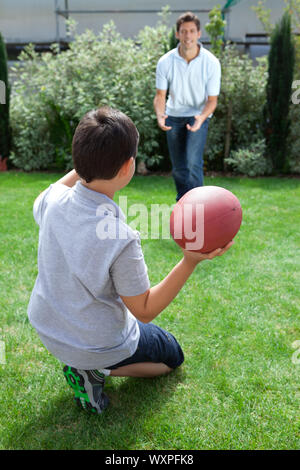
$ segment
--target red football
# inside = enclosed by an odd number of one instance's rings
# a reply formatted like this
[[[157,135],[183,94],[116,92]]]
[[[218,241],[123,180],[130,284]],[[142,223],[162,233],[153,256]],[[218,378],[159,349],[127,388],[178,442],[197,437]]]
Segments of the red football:
[[[207,253],[219,248],[223,247],[232,240],[239,230],[242,220],[242,209],[239,201],[235,195],[229,191],[221,187],[213,186],[204,186],[195,188],[186,193],[175,205],[170,217],[170,231],[171,235],[177,244],[183,248],[192,251]]]

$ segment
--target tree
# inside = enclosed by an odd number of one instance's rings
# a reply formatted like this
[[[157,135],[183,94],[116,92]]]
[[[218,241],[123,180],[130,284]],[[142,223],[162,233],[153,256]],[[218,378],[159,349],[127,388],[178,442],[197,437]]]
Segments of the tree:
[[[0,32],[0,82],[1,86],[4,91],[3,95],[5,99],[0,105],[0,163],[2,162],[1,167],[5,166],[4,162],[5,162],[9,155],[11,138],[10,132],[9,119],[9,109],[10,87],[8,81],[7,60],[6,47],[2,36]]]
[[[292,40],[290,15],[286,12],[279,23],[275,27],[272,33],[270,51],[268,57],[268,78],[266,90],[267,99],[263,114],[267,149],[267,156],[272,159],[274,172],[281,172],[286,170],[287,139],[289,134],[290,125],[289,112],[293,78],[293,74],[295,58],[294,45]]]
[[[252,7],[261,23],[266,33],[270,36],[274,28],[274,26],[271,21],[271,9],[267,9],[265,4],[265,0],[259,0],[257,6]],[[284,0],[285,6],[283,13],[288,12],[290,16],[292,28],[295,33],[300,33],[300,0]],[[295,50],[295,63],[294,78],[300,78],[300,38],[299,34],[294,36]]]
[[[165,51],[171,50],[177,47],[179,41],[176,37],[176,29],[174,25],[170,31],[169,36],[169,40],[168,50],[167,50]]]
[[[209,22],[205,26],[206,31],[209,35],[211,44],[211,52],[218,57],[220,57],[224,44],[223,35],[224,37],[224,30],[226,25],[226,21],[222,19],[222,13],[220,5],[215,6],[208,14],[209,18]]]

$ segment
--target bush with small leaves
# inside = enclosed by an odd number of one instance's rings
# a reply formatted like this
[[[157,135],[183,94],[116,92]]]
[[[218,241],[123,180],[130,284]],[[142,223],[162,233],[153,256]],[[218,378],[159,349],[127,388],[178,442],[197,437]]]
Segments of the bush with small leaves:
[[[13,151],[10,157],[15,166],[27,170],[47,169],[52,168],[67,169],[72,166],[71,151],[72,136],[81,117],[89,110],[106,104],[119,109],[128,115],[136,125],[140,134],[139,158],[145,160],[151,156],[152,161],[157,161],[161,158],[159,144],[160,131],[157,125],[152,103],[155,92],[155,77],[156,63],[165,50],[169,30],[164,22],[160,21],[155,28],[145,27],[137,36],[136,40],[123,38],[117,31],[113,22],[106,24],[100,33],[96,34],[89,30],[80,35],[74,34],[74,39],[70,44],[68,50],[58,53],[58,45],[52,45],[52,53],[36,54],[33,45],[29,45],[21,54],[19,64],[14,68],[15,78],[11,107],[11,119],[13,130]]]
[[[231,152],[231,156],[225,160],[233,168],[234,172],[238,173],[252,177],[257,176],[261,176],[270,173],[270,165],[265,156],[265,140],[261,139],[260,141],[254,142],[247,147]]]

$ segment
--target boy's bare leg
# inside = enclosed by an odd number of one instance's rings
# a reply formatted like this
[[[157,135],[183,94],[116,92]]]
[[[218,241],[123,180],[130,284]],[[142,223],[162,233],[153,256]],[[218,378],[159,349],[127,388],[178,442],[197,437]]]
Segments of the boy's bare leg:
[[[173,370],[164,363],[159,363],[146,362],[142,363],[136,363],[123,366],[116,369],[111,370],[111,376],[122,377],[141,377],[148,378],[162,375],[167,374]]]

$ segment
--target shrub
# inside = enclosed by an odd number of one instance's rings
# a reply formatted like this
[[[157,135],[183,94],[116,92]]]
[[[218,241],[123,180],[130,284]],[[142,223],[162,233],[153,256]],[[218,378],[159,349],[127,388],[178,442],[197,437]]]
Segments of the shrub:
[[[300,114],[299,116],[298,106],[291,106],[290,111],[290,133],[287,139],[287,149],[286,153],[287,159],[286,161],[287,165],[286,169],[295,173],[300,173],[300,133],[299,122]],[[266,9],[265,1],[259,0],[257,6],[253,8],[262,24],[267,34],[271,35],[272,31],[274,31],[274,26],[271,21],[271,9]],[[284,11],[290,14],[292,25],[293,32],[300,32],[300,0],[284,0],[285,6]],[[295,56],[294,79],[300,79],[300,37],[294,34]]]
[[[155,91],[155,77],[156,63],[165,50],[168,40],[168,28],[162,20],[155,28],[145,27],[135,40],[122,38],[111,21],[98,35],[89,30],[80,36],[74,32],[74,40],[67,51],[58,53],[57,45],[52,46],[52,53],[37,54],[33,45],[28,46],[20,56],[20,62],[14,71],[16,76],[12,100],[11,115],[13,130],[13,151],[11,157],[15,166],[28,170],[49,168],[54,166],[68,169],[71,165],[71,141],[74,130],[80,119],[88,110],[106,104],[119,109],[129,115],[138,128],[140,135],[140,144],[138,158],[145,159],[151,157],[154,162],[161,158],[159,146],[160,131],[157,125],[152,103]]]
[[[57,45],[53,45],[51,53],[37,54],[32,44],[20,55],[20,61],[15,71],[16,78],[11,101],[11,121],[13,129],[13,151],[10,157],[16,166],[25,170],[42,169],[67,169],[72,166],[71,151],[72,136],[79,120],[88,110],[106,104],[120,109],[131,117],[140,132],[139,158],[155,169],[170,169],[165,133],[158,128],[153,107],[153,99],[155,92],[155,72],[158,59],[169,49],[170,32],[164,16],[155,28],[145,27],[134,40],[122,38],[112,22],[104,26],[102,31],[96,34],[90,31],[77,35],[73,28],[74,39],[67,50],[58,54]],[[210,125],[205,154],[206,170],[223,170],[232,152],[263,139],[261,119],[265,98],[265,89],[267,81],[267,59],[261,58],[256,68],[248,56],[240,56],[235,47],[227,44],[220,56],[222,71],[222,84],[218,107]]]
[[[265,139],[261,139],[260,141],[254,142],[245,148],[241,148],[236,151],[232,151],[230,157],[226,159],[226,163],[232,166],[234,171],[251,177],[263,175],[270,172],[270,166],[267,161],[265,157]]]
[[[295,58],[293,41],[291,35],[291,23],[289,14],[286,12],[283,16],[279,24],[277,24],[271,36],[271,46],[268,58],[269,68],[268,80],[266,89],[267,93],[267,100],[264,109],[264,128],[267,146],[266,150],[268,154],[272,159],[274,170],[280,172],[286,170],[287,143],[290,127],[289,111],[290,105],[292,87],[294,63]]]
[[[263,108],[265,101],[265,89],[267,78],[267,62],[266,58],[259,58],[257,66],[254,66],[251,59],[246,55],[240,56],[234,46],[227,45],[222,53],[220,58],[222,69],[222,82],[220,95],[218,99],[218,105],[211,122],[208,137],[205,155],[206,161],[206,168],[209,170],[223,170],[227,163],[226,160],[230,157],[230,152],[246,146],[263,138],[261,123],[261,117]]]
[[[289,154],[288,165],[289,165],[288,170],[292,173],[300,173],[300,105],[291,106],[290,113],[291,125],[289,138],[287,143],[288,145],[288,150]]]

